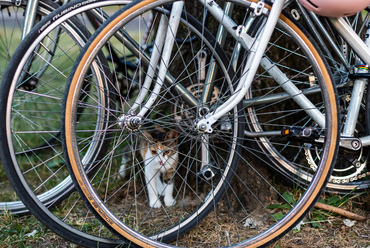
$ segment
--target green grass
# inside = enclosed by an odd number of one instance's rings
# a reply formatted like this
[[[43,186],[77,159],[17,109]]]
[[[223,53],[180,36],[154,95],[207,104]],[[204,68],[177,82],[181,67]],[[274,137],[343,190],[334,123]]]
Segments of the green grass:
[[[26,216],[18,217],[10,215],[8,212],[4,212],[0,217],[0,247],[56,247],[75,247],[77,246],[65,240],[57,235],[53,233],[45,227],[32,216]]]

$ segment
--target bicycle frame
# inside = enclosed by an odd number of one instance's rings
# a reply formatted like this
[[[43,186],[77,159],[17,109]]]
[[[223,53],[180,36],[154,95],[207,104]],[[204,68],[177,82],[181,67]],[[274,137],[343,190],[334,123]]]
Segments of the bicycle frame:
[[[26,6],[25,14],[22,33],[22,41],[24,38],[29,32],[33,27],[35,23],[36,16],[38,5],[38,1],[40,0],[28,0]],[[67,0],[63,0],[63,4],[67,3],[69,1]],[[18,0],[17,2],[16,0],[16,6],[17,4]]]
[[[275,1],[273,6],[269,12],[269,16],[263,25],[264,27],[260,34],[255,39],[245,33],[245,27],[242,25],[238,26],[216,3],[211,0],[202,1],[198,1],[217,19],[227,32],[240,42],[243,47],[250,52],[250,54],[244,71],[239,83],[232,96],[223,104],[217,108],[214,112],[210,113],[197,123],[197,129],[201,132],[208,133],[212,133],[212,125],[240,102],[242,101],[251,84],[258,67],[261,65],[268,73],[274,77],[277,81],[286,91],[289,96],[293,97],[298,104],[318,123],[320,127],[325,127],[325,118],[321,112],[313,105],[301,91],[297,89],[283,73],[270,62],[268,58],[264,57],[264,52],[270,37],[278,19],[285,2],[284,0],[279,0]],[[140,117],[144,116],[158,95],[161,86],[163,81],[163,74],[155,81],[157,89],[150,96],[151,100],[146,102],[145,105],[136,116]],[[249,6],[255,10],[255,15],[267,14],[267,9],[264,8],[264,4],[262,1],[257,3],[253,2]],[[171,17],[176,16],[176,13],[181,13],[182,9],[181,3],[175,2],[172,10]],[[170,23],[167,30],[167,34],[171,34],[176,33],[178,23]],[[173,46],[168,46],[167,39],[162,42],[154,44],[157,49],[162,49],[164,45],[167,50],[172,50],[167,48]],[[131,113],[135,113],[137,106],[142,103],[144,97],[141,97],[136,103],[134,108],[131,109]],[[159,69],[162,74],[168,61],[162,59],[162,63]],[[155,68],[157,63],[149,65],[151,68]],[[210,96],[203,96],[203,101],[209,97]],[[259,134],[266,137],[266,132]],[[155,55],[152,54],[152,59],[155,59]],[[271,135],[276,135],[276,132],[272,132]]]
[[[38,4],[38,0],[29,0],[27,3],[26,7],[25,16],[22,33],[22,41],[26,35],[27,35],[34,25],[37,11]]]

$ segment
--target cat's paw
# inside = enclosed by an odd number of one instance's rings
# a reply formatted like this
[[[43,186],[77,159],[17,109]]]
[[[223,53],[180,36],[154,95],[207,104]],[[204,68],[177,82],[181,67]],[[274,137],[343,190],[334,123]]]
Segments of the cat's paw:
[[[172,198],[171,198],[166,199],[165,197],[164,202],[167,207],[175,206],[174,205],[176,204],[176,200]]]
[[[160,208],[162,205],[161,201],[159,199],[153,202],[150,202],[150,207],[153,208]]]

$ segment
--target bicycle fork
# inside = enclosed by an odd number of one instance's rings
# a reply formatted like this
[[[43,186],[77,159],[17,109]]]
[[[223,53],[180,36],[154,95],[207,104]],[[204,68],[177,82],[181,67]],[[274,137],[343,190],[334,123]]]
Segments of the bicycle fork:
[[[180,22],[181,14],[183,9],[184,1],[174,2],[171,12],[169,20],[163,15],[162,15],[159,26],[158,34],[164,33],[166,29],[166,36],[157,35],[154,45],[147,74],[141,91],[139,95],[131,109],[133,113],[140,106],[148,92],[158,63],[160,59],[159,71],[153,92],[150,95],[144,106],[140,111],[137,116],[142,118],[145,114],[151,107],[154,103],[164,83],[168,65],[170,60],[172,49],[167,49],[173,47],[175,40],[175,35],[177,31]],[[166,49],[163,49],[164,46]]]

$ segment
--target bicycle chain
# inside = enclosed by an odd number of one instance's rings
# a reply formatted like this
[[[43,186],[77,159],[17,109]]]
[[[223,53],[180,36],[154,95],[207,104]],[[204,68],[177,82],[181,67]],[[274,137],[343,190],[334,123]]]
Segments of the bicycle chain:
[[[370,176],[370,172],[366,172],[346,179],[334,179],[330,178],[329,181],[329,182],[337,184],[343,184],[355,181],[363,178],[367,176]],[[315,171],[316,171],[317,167],[315,162],[312,160],[312,156],[310,156],[310,150],[306,148],[303,150],[305,150],[306,160],[307,160],[310,167],[312,169]]]
[[[361,174],[357,176],[355,176],[349,179],[345,179],[341,180],[336,179],[334,180],[330,178],[329,181],[330,182],[337,184],[343,183],[347,183],[355,181],[363,178],[367,176],[370,176],[370,172],[366,172],[366,173]]]

